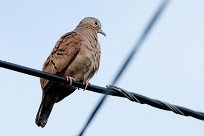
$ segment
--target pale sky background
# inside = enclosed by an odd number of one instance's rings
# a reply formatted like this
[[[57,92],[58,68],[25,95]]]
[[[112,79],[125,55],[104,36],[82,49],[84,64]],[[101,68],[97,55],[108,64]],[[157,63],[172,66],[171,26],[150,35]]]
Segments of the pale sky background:
[[[129,52],[133,47],[147,23],[162,0],[153,0],[99,1],[90,0],[88,1],[43,0],[36,0],[34,1],[22,0],[17,1],[8,0],[0,2],[0,59],[41,70],[44,61],[51,51],[54,45],[61,35],[68,31],[72,31],[82,18],[89,16],[97,17],[101,21],[103,29],[106,33],[107,37],[99,35],[102,51],[101,65],[99,71],[91,81],[92,84],[104,86],[110,83],[117,71]],[[145,41],[141,49],[127,69],[120,80],[117,85],[127,90],[174,104],[200,111],[204,111],[204,16],[204,0],[172,0]],[[41,90],[38,78],[0,68],[0,91],[1,95],[0,104],[0,135],[5,136],[43,136],[47,135],[52,136],[68,136],[77,135],[86,121],[99,99],[102,95],[87,91],[78,90],[58,104],[56,104],[45,128],[41,128],[37,127],[34,121],[41,99]],[[204,136],[204,122],[190,117],[185,117],[144,105],[133,103],[125,99],[110,96],[86,132],[84,136],[103,136],[107,135],[116,136],[130,135],[147,136],[151,135],[164,136],[181,135],[190,136],[194,135],[199,136]]]

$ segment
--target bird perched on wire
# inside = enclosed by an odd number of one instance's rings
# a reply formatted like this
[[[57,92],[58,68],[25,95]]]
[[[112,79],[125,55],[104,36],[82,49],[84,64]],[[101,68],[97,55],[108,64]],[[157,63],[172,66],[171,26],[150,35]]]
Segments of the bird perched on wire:
[[[85,89],[89,85],[88,81],[92,78],[99,68],[100,60],[100,56],[101,52],[100,47],[98,40],[97,33],[100,33],[105,36],[107,35],[102,31],[100,22],[98,19],[91,17],[87,17],[80,21],[80,22],[74,30],[63,35],[57,42],[54,48],[51,53],[46,60],[43,66],[43,71],[60,76],[66,77],[70,82],[70,84],[65,84],[57,81],[53,81],[41,78],[40,80],[42,91],[43,89],[42,96],[42,100],[38,111],[35,120],[36,124],[40,127],[44,127],[48,120],[48,118],[55,103],[57,103],[76,90],[76,87],[71,86],[72,81],[74,80],[82,82],[86,85]]]

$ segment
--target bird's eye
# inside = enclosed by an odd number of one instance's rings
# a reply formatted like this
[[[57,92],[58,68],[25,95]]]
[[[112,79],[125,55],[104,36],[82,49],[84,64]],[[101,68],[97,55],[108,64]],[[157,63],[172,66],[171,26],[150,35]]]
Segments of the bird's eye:
[[[99,22],[95,21],[95,25],[98,25],[98,23]]]

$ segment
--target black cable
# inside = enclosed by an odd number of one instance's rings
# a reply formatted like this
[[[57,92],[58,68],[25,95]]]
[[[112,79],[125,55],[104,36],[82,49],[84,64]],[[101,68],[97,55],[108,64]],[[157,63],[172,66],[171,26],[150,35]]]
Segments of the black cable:
[[[0,61],[0,67],[8,69],[22,73],[38,77],[41,77],[46,79],[59,81],[68,84],[66,83],[71,83],[64,77],[59,77],[59,76],[48,73],[34,69],[23,66],[16,64],[1,60]],[[77,87],[82,88],[86,86],[84,85],[80,82],[75,81],[72,85]],[[100,87],[95,87],[93,84],[92,86],[88,86],[87,89],[100,89]]]
[[[113,96],[116,96],[126,98],[130,100],[131,101],[136,102],[142,104],[147,104],[156,108],[157,108],[174,112],[174,113],[185,116],[190,116],[200,120],[203,120],[204,122],[204,113],[199,111],[195,111],[187,108],[175,105],[172,105],[166,102],[160,101],[161,100],[152,99],[142,95],[136,93],[130,92],[118,87],[110,85],[106,88],[94,85],[91,84],[91,85],[87,87],[87,89],[93,92],[105,94]],[[38,77],[44,78],[50,80],[54,80],[62,82],[67,84],[67,81],[65,77],[61,77],[51,74],[47,73],[37,70],[23,66],[8,62],[1,60],[0,61],[0,67],[16,71],[22,73]],[[73,86],[81,88],[84,88],[84,85],[82,83],[73,81]]]
[[[111,84],[114,85],[116,84],[118,80],[121,76],[134,56],[140,48],[141,47],[143,42],[154,25],[169,2],[171,0],[163,0],[161,4],[158,8],[154,15],[150,20],[150,21],[145,28],[141,36],[137,42],[136,43],[133,49],[130,53],[129,55],[116,75]],[[95,116],[97,112],[100,108],[106,99],[107,97],[106,93],[104,96],[102,96],[98,103],[97,102],[96,106],[90,115],[86,123],[79,134],[79,136],[82,136],[88,126],[91,122],[92,120]]]

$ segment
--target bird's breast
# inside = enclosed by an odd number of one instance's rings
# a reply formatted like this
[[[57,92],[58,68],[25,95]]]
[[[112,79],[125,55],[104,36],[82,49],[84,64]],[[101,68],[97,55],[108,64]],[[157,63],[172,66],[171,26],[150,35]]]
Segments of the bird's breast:
[[[74,78],[77,80],[81,81],[82,80],[87,80],[91,78],[95,73],[98,69],[99,68],[100,54],[100,45],[96,42],[98,41],[94,41],[95,39],[95,38],[93,39],[87,39],[83,41],[82,41],[80,50],[77,56],[76,57],[67,69],[65,73],[65,74]]]

